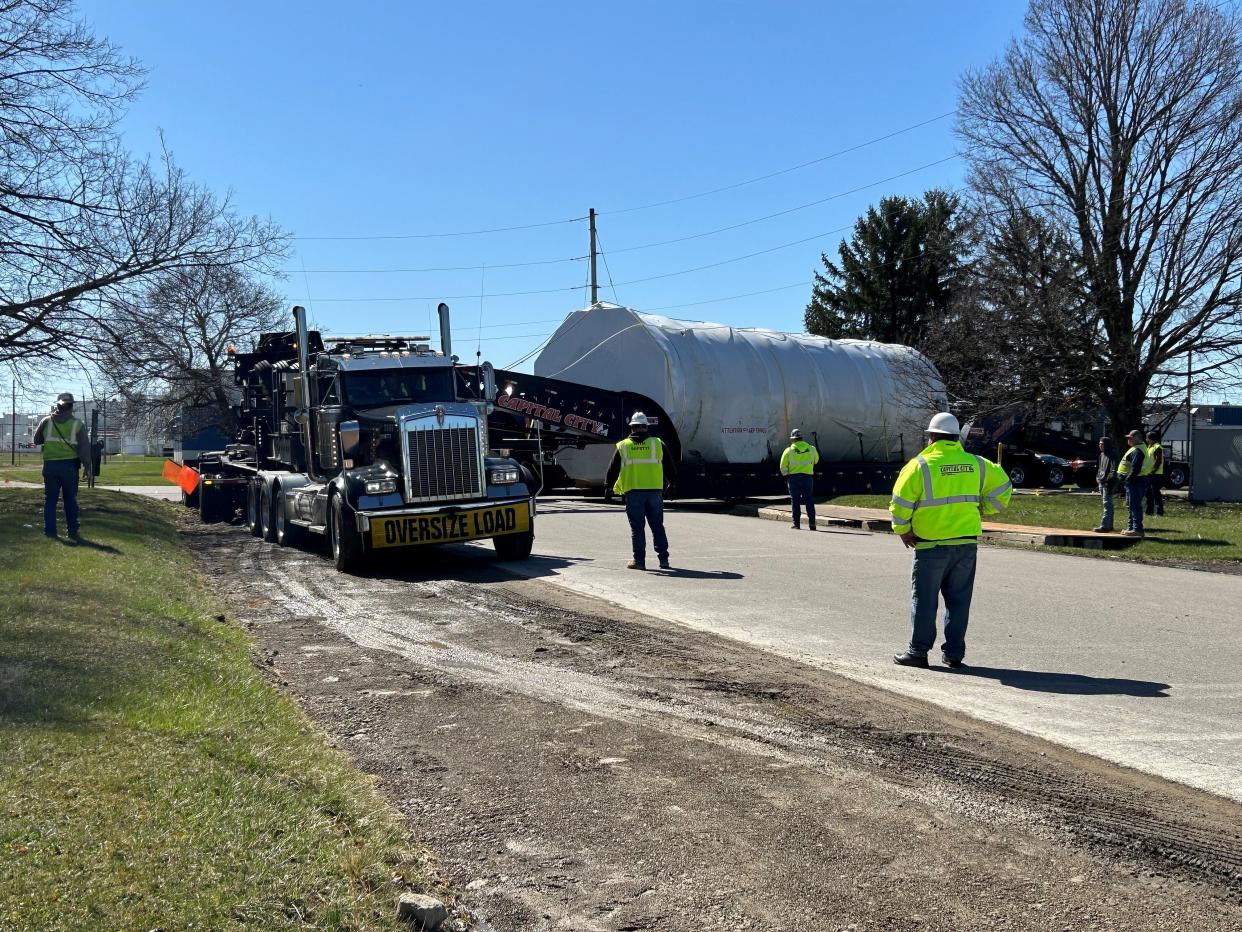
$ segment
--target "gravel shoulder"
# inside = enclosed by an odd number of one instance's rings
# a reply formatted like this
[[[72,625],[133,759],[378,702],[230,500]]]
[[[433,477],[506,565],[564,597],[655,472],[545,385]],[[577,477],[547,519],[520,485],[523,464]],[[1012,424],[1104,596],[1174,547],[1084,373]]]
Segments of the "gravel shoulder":
[[[456,889],[461,920],[480,930],[560,930],[1169,929],[1224,930],[1242,928],[1242,811],[1234,804],[773,656],[741,643],[639,616],[622,608],[560,589],[546,579],[512,580],[475,547],[428,551],[417,572],[391,565],[361,580],[337,575],[321,554],[263,544],[238,527],[185,523],[184,534],[204,569],[258,640],[259,661],[378,785],[418,841],[437,853],[441,875]]]

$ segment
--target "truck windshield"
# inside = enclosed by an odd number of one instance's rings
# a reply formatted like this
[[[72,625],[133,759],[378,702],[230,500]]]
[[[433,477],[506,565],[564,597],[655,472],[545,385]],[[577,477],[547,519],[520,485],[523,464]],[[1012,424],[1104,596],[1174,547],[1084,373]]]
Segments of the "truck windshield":
[[[454,400],[454,391],[452,371],[447,369],[398,369],[348,372],[344,377],[345,402],[356,408],[366,408],[428,402],[450,402]]]

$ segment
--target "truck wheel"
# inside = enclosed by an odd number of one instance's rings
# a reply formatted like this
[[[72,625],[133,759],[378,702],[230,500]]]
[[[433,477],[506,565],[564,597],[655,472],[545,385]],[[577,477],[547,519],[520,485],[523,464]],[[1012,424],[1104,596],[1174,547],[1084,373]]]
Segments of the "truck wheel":
[[[261,538],[268,542],[275,542],[275,523],[273,517],[272,486],[267,483],[263,483],[259,503],[259,518],[261,529]]]
[[[281,546],[295,546],[300,542],[302,529],[288,520],[288,510],[287,497],[282,490],[278,490],[276,496],[276,508],[275,532],[276,542]]]
[[[246,503],[246,516],[247,526],[254,537],[261,537],[263,533],[260,517],[260,484],[254,480],[247,482]]]
[[[1169,487],[1179,489],[1185,486],[1187,481],[1187,472],[1185,468],[1181,466],[1172,466],[1168,472],[1168,483]]]
[[[527,559],[531,556],[534,538],[533,530],[519,534],[511,534],[493,538],[493,544],[499,560],[506,561],[518,561]]]
[[[329,540],[334,563],[339,572],[352,573],[357,571],[362,561],[363,551],[362,539],[355,527],[345,520],[344,509],[340,495],[332,495],[329,506]]]
[[[199,505],[199,494],[201,487],[201,483],[193,493],[187,493],[183,490],[181,493],[181,500],[183,505],[188,508],[198,509]]]
[[[1047,475],[1048,479],[1047,486],[1051,488],[1061,488],[1065,483],[1065,473],[1062,467],[1057,466],[1053,466],[1049,468]]]
[[[1016,488],[1024,486],[1027,478],[1024,467],[1020,466],[1014,466],[1007,470],[1012,486]]]
[[[212,488],[200,482],[195,494],[198,499],[198,507],[201,523],[214,523],[218,517],[217,497]]]

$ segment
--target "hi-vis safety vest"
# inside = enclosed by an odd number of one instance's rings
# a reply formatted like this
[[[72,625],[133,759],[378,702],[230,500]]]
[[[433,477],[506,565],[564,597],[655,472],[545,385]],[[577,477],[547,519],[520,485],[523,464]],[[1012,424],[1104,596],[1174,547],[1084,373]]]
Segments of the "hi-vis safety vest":
[[[664,490],[663,468],[662,464],[664,452],[663,443],[659,438],[649,436],[639,443],[632,438],[627,438],[615,445],[620,456],[621,468],[613,489],[616,494],[625,494],[632,490]]]
[[[1155,468],[1154,454],[1144,443],[1137,443],[1123,456],[1117,471],[1119,476],[1127,477],[1131,473],[1130,454],[1134,449],[1138,449],[1144,456],[1139,470],[1138,476],[1149,476]]]
[[[969,543],[981,533],[981,516],[1002,513],[1008,505],[1012,492],[1011,482],[1001,467],[983,457],[967,453],[958,441],[940,440],[931,444],[903,468],[895,483],[889,508],[894,532],[900,535],[912,531],[921,542],[915,546],[926,548],[941,542]]]
[[[83,422],[75,418],[59,423],[49,416],[44,426],[44,440],[42,451],[44,461],[54,461],[78,459],[77,445],[79,431],[84,428]]]
[[[783,475],[812,475],[815,464],[819,461],[819,455],[816,449],[808,443],[802,440],[798,440],[787,448],[782,455],[780,463],[780,470]]]
[[[1154,465],[1151,472],[1156,475],[1163,475],[1165,470],[1164,458],[1161,444],[1157,443],[1148,446],[1148,452],[1152,459]],[[1157,461],[1157,453],[1160,454]]]

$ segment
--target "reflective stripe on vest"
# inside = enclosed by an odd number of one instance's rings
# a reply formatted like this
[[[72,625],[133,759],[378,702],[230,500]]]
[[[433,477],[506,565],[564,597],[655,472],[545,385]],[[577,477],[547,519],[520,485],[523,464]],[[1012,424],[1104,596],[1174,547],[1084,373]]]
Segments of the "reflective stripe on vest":
[[[814,450],[810,445],[803,443],[804,449],[800,451],[797,444],[791,445],[788,450],[787,470],[789,474],[813,474],[814,464]]]
[[[912,520],[916,535],[925,540],[943,540],[959,538],[977,537],[981,530],[980,504],[984,496],[987,472],[984,460],[979,456],[966,453],[959,449],[942,451],[944,455],[936,457],[935,469],[924,454],[920,454],[916,459],[922,478],[922,497],[912,505],[914,513]],[[970,477],[969,492],[963,489],[963,480],[968,473]]]
[[[616,445],[621,461],[620,473],[614,487],[614,493],[624,494],[632,490],[662,490],[664,486],[662,462],[663,458],[663,445],[659,438],[649,437],[640,443],[636,442],[631,438],[627,438]]]
[[[46,422],[44,431],[43,456],[44,461],[57,461],[78,459],[77,444],[78,433],[84,426],[83,422],[73,418],[63,423],[58,423],[50,417]]]

